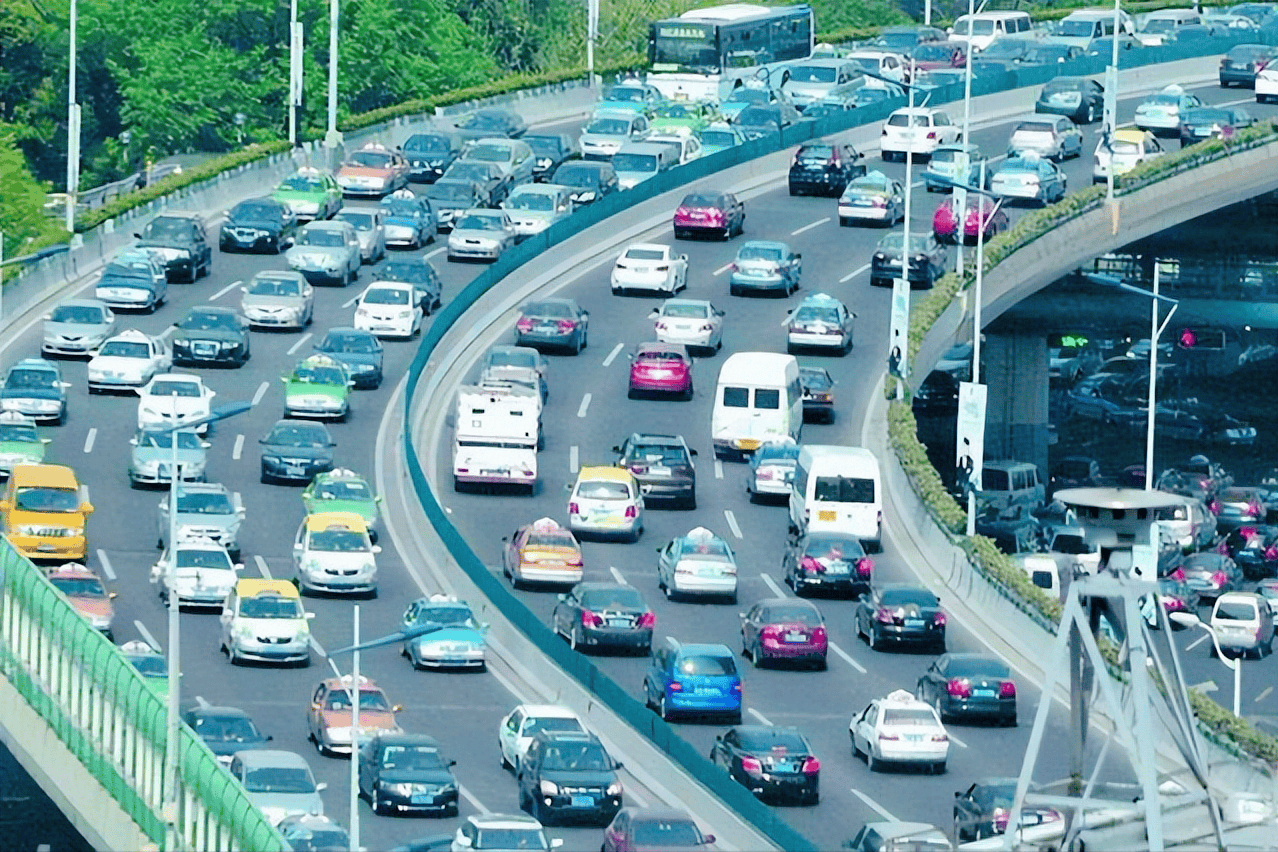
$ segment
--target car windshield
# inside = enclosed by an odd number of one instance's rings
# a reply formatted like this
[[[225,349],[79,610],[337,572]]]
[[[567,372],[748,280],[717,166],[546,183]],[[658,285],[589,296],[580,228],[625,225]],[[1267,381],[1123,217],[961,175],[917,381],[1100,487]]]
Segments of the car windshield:
[[[176,568],[200,568],[231,569],[229,557],[224,549],[205,549],[183,548],[177,551],[176,562]]]
[[[96,577],[84,576],[55,576],[50,577],[51,583],[68,597],[106,598],[107,594],[101,583]]]
[[[589,134],[608,135],[624,135],[628,133],[632,123],[626,119],[616,118],[596,118],[586,126],[584,132]]]
[[[539,828],[494,828],[478,827],[476,839],[473,848],[483,850],[545,850],[549,848],[543,831]]]
[[[1178,25],[1175,20],[1167,19],[1147,19],[1141,30],[1142,33],[1159,34],[1165,34],[1170,33],[1176,29]]]
[[[701,304],[683,302],[685,303],[666,303],[661,310],[661,316],[672,318],[687,318],[696,319],[707,318],[709,314],[708,306]]]
[[[279,189],[299,192],[322,192],[325,188],[325,184],[320,178],[305,176],[295,175],[288,178],[281,183]]]
[[[1066,19],[1059,23],[1054,34],[1061,37],[1089,38],[1093,35],[1096,25],[1094,21],[1090,20],[1070,20]]]
[[[40,439],[35,426],[28,424],[22,424],[0,423],[0,442],[15,443],[39,443]]]
[[[307,448],[320,448],[328,446],[331,442],[327,433],[322,427],[301,425],[276,426],[268,436],[267,443],[278,445]]]
[[[794,322],[801,324],[806,323],[816,323],[839,324],[839,313],[837,309],[832,307],[800,306],[794,314]]]
[[[336,230],[306,228],[302,231],[298,239],[298,245],[317,247],[341,247],[345,245],[345,240],[341,232]]]
[[[574,313],[570,305],[565,302],[546,301],[542,302],[529,302],[523,307],[522,314],[526,317],[544,317],[560,319],[569,319],[574,318]]]
[[[1225,600],[1219,600],[1213,615],[1213,620],[1227,621],[1231,620],[1242,621],[1255,621],[1258,617],[1255,603],[1251,601]]]
[[[78,490],[71,488],[47,487],[19,487],[15,494],[14,508],[23,511],[63,513],[74,513],[80,510],[81,502]]]
[[[948,676],[1005,678],[1009,676],[1009,670],[1006,664],[999,660],[986,657],[952,657],[946,672]]]
[[[723,130],[703,130],[698,135],[705,146],[728,147],[735,145],[737,141],[735,136],[731,131]]]
[[[777,246],[773,246],[756,244],[748,245],[742,247],[738,253],[738,260],[759,260],[778,261],[783,259],[783,250]]]
[[[800,374],[801,383],[805,389],[814,390],[827,390],[832,387],[833,381],[829,374],[824,369],[816,368],[802,368]]]
[[[1111,141],[1110,146],[1111,153],[1122,155],[1140,155],[1142,152],[1142,146],[1138,143],[1115,139]]]
[[[716,538],[703,538],[692,540],[685,538],[680,543],[678,551],[680,557],[711,561],[732,561],[732,555],[726,543]]]
[[[391,262],[383,266],[377,273],[377,279],[388,281],[427,284],[432,282],[434,278],[433,269],[427,263],[419,261],[405,261]]]
[[[411,295],[408,290],[399,288],[370,288],[364,295],[362,300],[363,304],[406,305],[411,304]]]
[[[239,331],[241,327],[238,317],[234,314],[221,312],[193,310],[179,323],[179,328],[190,331],[195,330],[216,330]]]
[[[419,201],[406,199],[388,198],[382,201],[382,206],[389,216],[400,218],[413,218],[419,215],[422,211]]]
[[[679,351],[657,350],[648,350],[635,353],[635,362],[668,362],[672,361],[685,362],[685,357]]]
[[[447,154],[451,149],[451,144],[449,138],[441,135],[417,134],[408,139],[403,146],[403,150],[432,154]]]
[[[300,296],[302,292],[301,282],[291,278],[259,276],[253,279],[248,286],[248,294],[262,296]]]
[[[377,225],[377,219],[376,214],[367,212],[349,210],[340,212],[334,217],[335,220],[348,222],[358,231],[370,231]]]
[[[1175,106],[1178,107],[1181,101],[1181,96],[1174,94],[1156,94],[1147,101],[1146,105],[1165,107]]]
[[[249,769],[244,780],[244,787],[248,792],[267,793],[311,793],[315,791],[315,784],[308,769],[299,767],[263,767]]]
[[[646,606],[640,593],[631,586],[617,586],[604,589],[591,589],[584,592],[580,595],[581,607],[595,611],[610,610],[645,610]]]
[[[173,380],[153,380],[146,393],[151,396],[161,396],[191,398],[199,398],[201,394],[201,385],[197,382],[193,382]]]
[[[474,130],[497,130],[504,133],[508,128],[508,119],[505,114],[493,111],[478,111],[457,122],[458,127]]]
[[[137,437],[137,446],[141,448],[145,447],[171,449],[175,435],[178,449],[193,450],[202,449],[202,441],[195,432],[186,430],[163,431],[143,430]]]
[[[746,751],[757,754],[770,752],[777,750],[793,755],[804,755],[810,752],[809,747],[800,734],[792,729],[763,726],[752,726],[737,729],[737,736],[740,746]]]
[[[952,29],[953,34],[959,36],[968,36],[969,34],[979,36],[993,35],[995,22],[989,19],[971,18],[965,15],[958,18],[955,22]]]
[[[347,529],[328,529],[320,531],[312,532],[309,539],[309,549],[313,551],[332,552],[360,552],[368,550],[367,534]]]
[[[764,623],[795,623],[813,627],[823,625],[822,617],[815,607],[804,605],[800,603],[781,603],[768,605],[761,614]]]
[[[419,609],[414,623],[421,625],[431,624],[447,626],[460,625],[473,625],[473,614],[467,606],[428,606]]]
[[[1051,123],[1043,122],[1023,122],[1018,124],[1014,131],[1014,135],[1024,133],[1028,133],[1032,134],[1043,133],[1052,134],[1055,129]]]
[[[536,155],[540,157],[556,157],[564,152],[564,148],[559,138],[551,136],[524,136],[523,141],[527,143]]]
[[[699,846],[703,844],[702,836],[694,823],[686,820],[637,818],[632,817],[632,839],[635,847],[671,848]]]
[[[542,731],[581,731],[582,727],[576,718],[551,716],[526,718],[519,736],[532,737]]]
[[[120,261],[116,260],[109,264],[103,272],[103,279],[135,279],[144,282],[149,282],[152,276],[152,267],[149,261],[145,262],[139,261]]]
[[[383,751],[381,757],[381,767],[386,770],[419,771],[445,769],[446,765],[441,756],[438,748],[426,746],[387,746]]]
[[[577,545],[575,538],[569,530],[561,528],[543,529],[530,531],[526,540],[526,547],[543,547],[576,549]]]
[[[427,197],[437,201],[460,202],[468,204],[474,199],[475,194],[472,187],[466,184],[458,182],[438,182],[427,187],[426,192]]]
[[[348,332],[342,333],[330,332],[324,339],[320,347],[321,351],[333,353],[367,354],[376,352],[378,347],[375,338],[369,334],[357,332]]]
[[[911,726],[934,727],[937,723],[931,709],[925,706],[920,707],[898,708],[889,707],[884,709],[882,723],[889,726]]]
[[[480,183],[494,179],[494,171],[497,167],[493,164],[479,161],[457,161],[449,169],[449,177],[453,179],[476,181]]]
[[[548,770],[571,771],[604,771],[612,769],[612,762],[601,745],[597,743],[552,743],[546,747],[542,761],[542,768]]]
[[[632,462],[666,465],[682,465],[688,463],[683,447],[671,445],[656,445],[634,444],[630,448],[627,454],[627,459]]]
[[[188,514],[217,515],[228,515],[234,511],[228,495],[220,491],[202,492],[187,492],[179,489],[178,500],[178,512]]]
[[[605,481],[585,481],[578,484],[576,490],[576,496],[582,498],[613,501],[622,501],[631,499],[631,491],[628,483],[603,480]]]
[[[656,154],[643,154],[620,152],[613,156],[612,165],[617,172],[656,172],[658,163]]]
[[[774,442],[764,443],[755,453],[754,457],[759,463],[788,461],[793,462],[797,459],[799,452],[798,444],[790,444]]]
[[[171,218],[161,217],[151,221],[142,234],[142,239],[150,241],[187,240],[191,238],[192,225],[191,221],[183,218]]]
[[[558,184],[579,187],[596,187],[601,183],[599,170],[589,167],[581,167],[563,166],[554,173],[554,182]]]
[[[248,717],[234,715],[203,715],[196,718],[192,727],[197,735],[208,742],[251,742],[263,740],[263,736]]]
[[[519,194],[509,199],[505,206],[515,209],[549,212],[555,210],[554,198],[546,194],[534,192],[528,192]]]
[[[880,600],[882,606],[889,607],[897,607],[911,605],[922,607],[935,607],[937,603],[936,599],[930,592],[920,589],[900,588],[885,590],[882,594]]]
[[[510,163],[514,158],[514,150],[513,146],[490,144],[475,144],[467,149],[464,155],[467,160],[498,163]]]
[[[821,65],[799,65],[791,67],[789,81],[795,83],[835,83],[837,68]]]
[[[660,249],[638,248],[630,248],[625,253],[625,258],[633,260],[656,261],[664,260],[666,257],[665,251]]]
[[[606,92],[603,100],[619,102],[642,103],[646,100],[646,89],[635,86],[615,86]]]
[[[58,381],[56,372],[49,370],[19,369],[15,368],[9,372],[4,384],[5,389],[53,389]]]
[[[323,482],[316,490],[317,496],[322,499],[333,500],[367,500],[372,499],[372,493],[370,488],[363,480],[348,479],[344,480],[331,480]]]
[[[689,675],[716,676],[735,675],[737,672],[733,658],[729,656],[696,654],[681,657],[677,664],[677,670],[680,674]]]
[[[1226,110],[1208,109],[1197,109],[1190,112],[1186,118],[1186,123],[1195,124],[1229,124],[1234,120],[1232,114]]]
[[[80,305],[63,305],[55,308],[50,315],[50,322],[85,324],[100,324],[106,321],[104,311],[99,307]]]
[[[392,155],[387,152],[360,150],[351,155],[348,164],[353,166],[380,169],[386,169],[390,167],[392,162]]]
[[[955,51],[954,47],[937,43],[920,45],[913,49],[913,58],[918,61],[947,62],[951,61]]]
[[[265,203],[258,201],[241,202],[231,212],[230,218],[234,220],[265,221],[273,221],[282,219],[283,215],[282,209],[275,204]]]
[[[1041,45],[1030,49],[1025,53],[1024,58],[1028,63],[1047,63],[1064,60],[1071,57],[1070,48],[1065,45],[1054,46],[1050,45]]]
[[[291,598],[274,595],[260,595],[242,599],[240,606],[240,616],[252,619],[288,619],[295,620],[304,617],[300,602]]]
[[[504,225],[500,217],[472,214],[464,216],[454,222],[454,230],[475,230],[499,232],[504,230]]]
[[[383,692],[377,689],[360,689],[359,694],[361,710],[365,709],[389,711],[390,707]],[[352,707],[349,694],[345,689],[337,688],[331,690],[326,697],[324,709],[329,710],[348,710]]]

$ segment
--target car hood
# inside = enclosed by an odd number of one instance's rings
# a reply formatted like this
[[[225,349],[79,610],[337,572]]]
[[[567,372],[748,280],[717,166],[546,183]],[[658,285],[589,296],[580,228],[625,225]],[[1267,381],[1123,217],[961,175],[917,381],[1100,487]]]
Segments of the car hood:
[[[283,203],[294,202],[308,202],[321,203],[325,200],[327,193],[322,190],[303,190],[281,189],[276,191],[272,194],[272,198]]]
[[[486,239],[498,242],[503,239],[503,232],[484,229],[468,229],[454,228],[450,238],[465,239]]]
[[[332,352],[330,353],[323,353],[345,365],[364,365],[364,364],[376,366],[380,365],[382,360],[380,354],[375,352],[365,353]]]
[[[162,250],[191,251],[194,247],[194,243],[187,241],[161,240],[153,240],[141,239],[135,244],[139,248],[145,248],[155,250],[160,250],[159,253],[170,256]]]
[[[104,337],[111,331],[108,325],[70,322],[44,321],[44,332],[46,336],[53,335],[83,337]]]
[[[132,456],[136,463],[166,463],[171,461],[174,454],[172,448],[164,447],[145,446],[133,448]],[[176,455],[179,464],[183,465],[207,460],[207,452],[203,449],[178,448]]]
[[[323,396],[340,399],[345,398],[348,394],[348,389],[345,385],[297,382],[288,380],[285,385],[285,397],[294,397]]]
[[[617,780],[615,772],[610,770],[555,770],[543,769],[540,778],[562,786],[581,787],[606,787]]]
[[[264,295],[246,294],[242,297],[241,304],[243,308],[299,308],[305,306],[305,299],[299,296]]]
[[[384,784],[401,784],[405,783],[420,784],[445,785],[455,783],[455,777],[445,769],[424,769],[420,770],[394,769],[388,770],[384,769],[377,775],[377,780]]]
[[[59,388],[12,388],[6,387],[0,390],[0,399],[28,399],[59,400],[63,398],[63,391]]]
[[[243,333],[239,331],[232,331],[224,329],[188,329],[176,328],[173,337],[175,343],[184,340],[212,340],[226,342],[240,342],[243,338]]]
[[[469,627],[447,627],[423,635],[410,640],[420,647],[435,642],[462,642],[476,644],[483,644],[485,640],[481,632]]]
[[[104,273],[98,281],[95,287],[108,287],[152,290],[156,288],[156,283],[146,278],[131,277],[114,274],[108,271]]]
[[[348,256],[350,249],[345,246],[331,246],[297,245],[287,251],[285,255],[287,261],[291,264],[303,265],[311,263],[320,263],[335,259],[340,260]]]
[[[332,457],[332,449],[327,447],[301,447],[289,445],[282,445],[264,444],[262,450],[263,454],[274,456],[313,459],[327,459]]]
[[[248,792],[248,799],[260,810],[269,810],[275,812],[268,815],[268,820],[276,824],[286,816],[297,813],[323,813],[323,802],[318,792],[300,793],[258,792]]]
[[[394,173],[392,169],[381,167],[373,167],[349,165],[344,165],[337,171],[336,176],[339,180],[343,177],[372,177],[382,179],[390,178]]]

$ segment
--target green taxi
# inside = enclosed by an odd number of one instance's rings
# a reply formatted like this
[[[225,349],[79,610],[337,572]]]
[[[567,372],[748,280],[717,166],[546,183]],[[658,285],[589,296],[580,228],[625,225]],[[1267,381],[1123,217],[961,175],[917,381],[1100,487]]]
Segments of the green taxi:
[[[0,477],[8,477],[14,466],[21,464],[38,464],[43,462],[47,443],[52,439],[40,437],[35,421],[15,411],[6,411],[0,414]]]
[[[379,508],[382,498],[374,493],[367,480],[352,470],[339,468],[317,474],[302,494],[302,499],[308,515],[332,512],[350,512],[363,517],[373,543],[377,541],[377,526],[379,519]]]
[[[654,133],[678,132],[682,127],[688,132],[694,134],[708,127],[711,123],[723,120],[713,105],[695,102],[668,102],[658,107],[650,123],[650,127]]]
[[[331,173],[311,167],[303,167],[277,185],[272,194],[272,198],[288,206],[300,222],[318,219],[329,219],[342,208],[342,191],[335,178]]]
[[[282,378],[285,388],[284,417],[289,418],[303,418],[325,420],[345,420],[349,411],[349,397],[354,383],[345,365],[329,356],[318,354],[310,356],[298,363],[292,372]]]

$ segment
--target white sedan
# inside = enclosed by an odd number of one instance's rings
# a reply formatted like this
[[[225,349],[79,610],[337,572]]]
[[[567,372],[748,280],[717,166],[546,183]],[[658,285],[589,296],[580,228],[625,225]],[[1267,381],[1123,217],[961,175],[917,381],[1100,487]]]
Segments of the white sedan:
[[[170,594],[176,594],[179,606],[215,608],[220,610],[225,599],[233,589],[243,568],[242,564],[234,563],[225,547],[207,537],[189,533],[179,535],[175,548],[165,551],[151,569],[150,580],[157,588],[160,599],[167,603]],[[170,575],[170,558],[173,562]]]
[[[628,247],[617,260],[611,275],[611,289],[614,294],[623,295],[636,290],[661,292],[672,296],[687,286],[687,254],[676,254],[670,246],[655,244],[636,244]]]
[[[585,731],[577,714],[567,708],[556,705],[521,704],[517,706],[499,722],[498,740],[503,768],[517,769],[533,738],[540,731]]]
[[[125,388],[133,389],[146,384],[156,375],[172,369],[172,356],[164,338],[148,335],[132,328],[112,337],[103,342],[87,365],[87,381],[90,394]]]
[[[657,570],[659,587],[670,601],[683,596],[709,596],[725,598],[735,603],[737,599],[738,571],[734,554],[726,541],[704,527],[697,527],[680,537],[674,539],[659,551]]]
[[[359,296],[354,313],[354,328],[371,332],[381,337],[393,337],[410,338],[417,334],[421,327],[422,313],[418,306],[418,292],[412,283],[382,281],[373,283]]]
[[[898,109],[889,116],[882,128],[880,142],[880,151],[884,160],[905,159],[908,151],[917,156],[928,157],[940,146],[957,144],[960,140],[961,132],[959,127],[952,122],[948,114],[940,109],[920,107]]]
[[[949,737],[934,708],[918,699],[907,690],[897,690],[882,698],[873,700],[863,711],[850,721],[849,730],[854,755],[865,758],[870,771],[880,771],[886,763],[924,765],[937,774],[945,772],[949,751]]]
[[[185,426],[209,416],[211,409],[211,400],[216,394],[204,384],[199,376],[187,374],[164,373],[156,375],[144,386],[138,390],[139,400],[137,419],[139,429]],[[208,423],[204,422],[195,429],[202,435],[207,431]]]
[[[724,312],[715,308],[709,300],[677,299],[666,300],[650,317],[653,321],[657,341],[668,343],[682,344],[692,349],[716,351],[722,346],[723,322]]]
[[[363,517],[354,512],[322,512],[307,516],[299,526],[293,548],[296,581],[301,592],[352,593],[375,595],[377,588],[377,571],[376,556],[382,548],[372,544]]]

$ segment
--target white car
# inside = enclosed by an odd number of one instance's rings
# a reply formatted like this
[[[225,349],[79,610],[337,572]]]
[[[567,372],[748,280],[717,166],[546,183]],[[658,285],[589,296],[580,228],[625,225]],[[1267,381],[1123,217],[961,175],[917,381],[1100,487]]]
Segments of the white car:
[[[155,375],[149,382],[138,390],[139,400],[137,418],[138,428],[185,426],[210,415],[211,401],[216,394],[204,384],[199,376],[187,374],[165,373]],[[207,430],[207,422],[197,427],[197,433],[204,434]]]
[[[687,270],[688,260],[686,254],[675,254],[674,249],[667,245],[641,243],[629,246],[616,260],[611,276],[611,289],[614,294],[623,295],[635,290],[661,292],[672,296],[687,286]]]
[[[380,337],[392,337],[411,338],[417,334],[422,325],[422,313],[417,304],[417,290],[412,283],[384,282],[374,282],[359,296],[355,307],[353,324],[356,329],[372,332]]]
[[[560,848],[565,841],[561,838],[548,839],[542,824],[536,819],[525,814],[514,815],[486,813],[470,815],[462,826],[457,829],[449,848],[450,852],[504,852],[512,849],[551,850]]]
[[[1275,631],[1275,621],[1270,601],[1259,594],[1247,592],[1228,592],[1218,597],[1213,607],[1210,619],[1210,627],[1216,635],[1220,648],[1227,653],[1234,653],[1241,657],[1254,653],[1258,659],[1272,653]],[[1211,650],[1214,656],[1214,645]]]
[[[376,556],[382,548],[372,544],[363,516],[353,512],[323,512],[310,515],[299,526],[293,547],[296,581],[301,592],[310,592],[375,594],[377,587],[377,569]]]
[[[883,125],[880,141],[882,160],[905,159],[908,152],[917,156],[928,157],[940,146],[958,144],[961,140],[961,131],[945,111],[936,108],[915,107],[898,109],[890,115]]]
[[[692,349],[718,351],[722,345],[723,323],[724,312],[716,308],[707,300],[681,299],[669,299],[649,316],[654,322],[655,337],[659,342],[682,344]]]
[[[904,763],[924,765],[936,774],[945,773],[950,744],[949,737],[935,709],[905,690],[897,690],[882,698],[873,700],[863,711],[850,721],[849,730],[854,755],[865,758],[870,771],[879,771],[888,763],[899,764]]]
[[[627,110],[609,110],[605,109],[596,111],[578,139],[579,152],[584,159],[610,159],[627,142],[636,142],[645,140],[651,133],[649,122],[645,115]]]
[[[1256,72],[1255,81],[1255,98],[1257,103],[1265,104],[1278,99],[1278,63],[1272,63]]]
[[[704,527],[696,527],[683,536],[675,538],[659,551],[657,570],[659,587],[670,601],[683,596],[710,596],[728,598],[734,603],[737,599],[738,569],[732,549],[725,540]]]
[[[344,208],[333,217],[333,221],[344,221],[350,224],[355,231],[359,244],[362,263],[373,263],[385,257],[386,253],[384,218],[384,211],[379,208]]]
[[[176,595],[179,606],[220,609],[225,600],[235,586],[242,564],[234,563],[225,547],[210,538],[189,533],[179,533],[175,547],[164,551],[150,571],[150,582],[156,586],[160,599],[167,603],[171,594]],[[170,579],[170,560],[172,560],[172,576]]]
[[[534,736],[541,731],[568,731],[577,732],[585,730],[581,720],[573,711],[558,705],[520,704],[504,717],[499,724],[498,739],[502,767],[517,771],[519,764]]]
[[[1201,99],[1186,92],[1183,87],[1174,84],[1166,87],[1137,106],[1134,117],[1134,125],[1141,129],[1170,134],[1178,134],[1183,116],[1190,110],[1203,105]]]
[[[864,68],[878,75],[900,83],[908,82],[909,75],[909,67],[908,60],[900,54],[886,51],[862,50],[845,54],[843,58],[853,61]],[[871,87],[881,82],[873,78],[867,78],[866,87]]]
[[[853,345],[855,313],[851,312],[841,301],[825,293],[818,293],[807,297],[787,316],[787,351],[792,353],[804,348],[846,353]]]
[[[249,322],[250,328],[286,328],[300,330],[312,322],[314,310],[314,297],[313,288],[299,272],[276,270],[265,270],[256,274],[250,282],[242,288],[241,311]]]
[[[1123,128],[1115,130],[1109,143],[1102,137],[1098,143],[1094,153],[1093,182],[1103,182],[1107,180],[1112,169],[1115,176],[1127,173],[1146,160],[1162,155],[1165,151],[1152,132],[1133,128]]]
[[[132,328],[105,340],[87,364],[87,383],[90,394],[112,391],[123,388],[133,389],[147,384],[155,375],[169,371],[172,367],[172,356],[164,338],[148,335]]]

